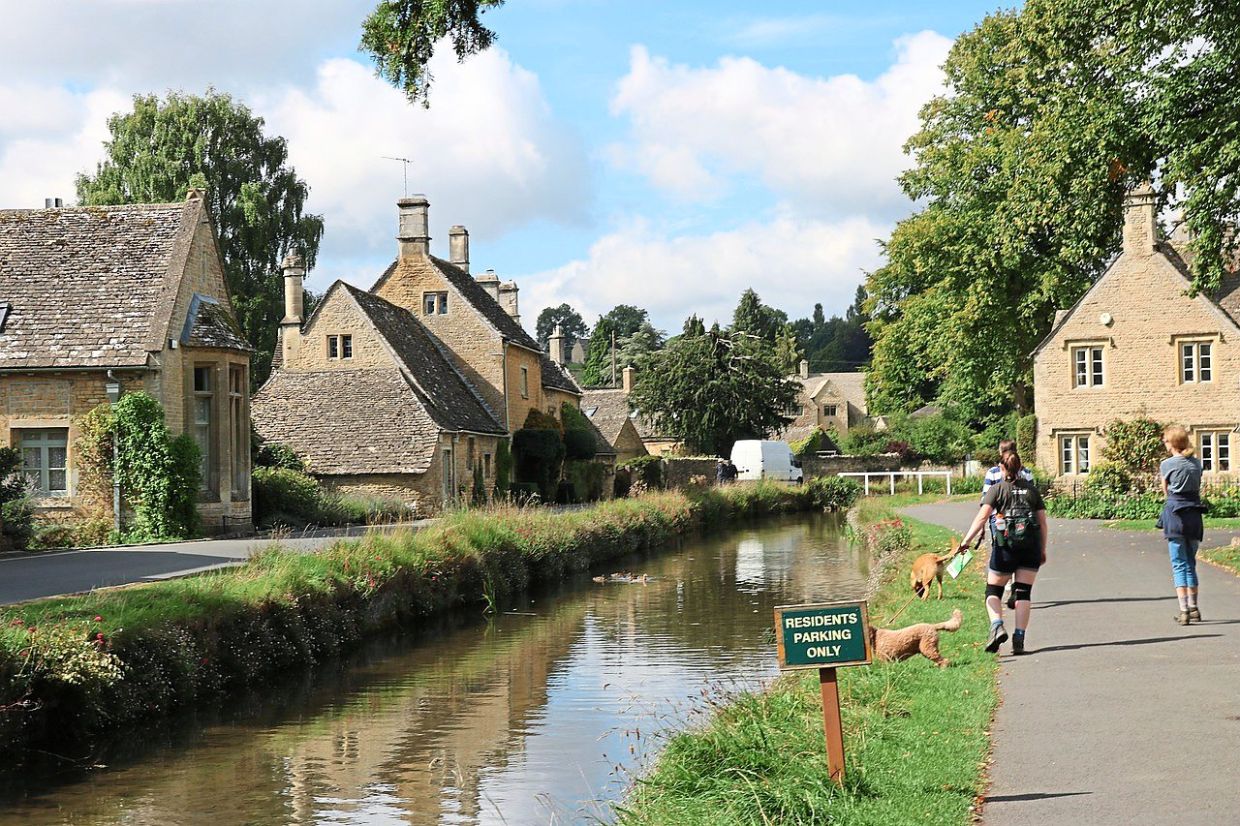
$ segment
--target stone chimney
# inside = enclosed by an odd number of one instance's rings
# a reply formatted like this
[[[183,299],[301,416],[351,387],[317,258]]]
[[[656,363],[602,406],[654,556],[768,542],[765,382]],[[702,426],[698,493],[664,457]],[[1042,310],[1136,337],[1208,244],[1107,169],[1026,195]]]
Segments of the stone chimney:
[[[562,325],[557,324],[548,339],[548,349],[550,358],[556,365],[562,365],[566,362],[564,342],[565,342],[565,336],[562,329]]]
[[[520,318],[518,308],[518,292],[519,288],[515,282],[511,281],[498,284],[498,300],[501,306],[515,321],[520,322]]]
[[[454,225],[449,232],[450,263],[454,264],[465,272],[469,273],[469,233],[463,225]]]
[[[1124,201],[1123,250],[1124,254],[1133,254],[1148,255],[1153,251],[1158,241],[1157,208],[1157,195],[1148,181],[1128,192]]]
[[[632,392],[634,387],[636,371],[631,365],[623,369],[622,374],[622,389],[627,394]]]
[[[400,258],[429,255],[429,241],[428,218],[429,202],[424,195],[419,194],[398,200],[399,220],[397,240]]]
[[[286,365],[291,361],[292,351],[295,347],[303,320],[304,300],[303,280],[306,272],[303,257],[299,251],[293,250],[286,255],[281,265],[284,279],[285,315],[280,324],[280,332],[282,363]]]
[[[809,378],[809,362],[803,358],[799,363],[799,372],[800,378],[805,379]]]
[[[487,269],[484,273],[475,277],[475,281],[494,299],[498,302],[499,298],[500,281],[497,275],[493,269]]]

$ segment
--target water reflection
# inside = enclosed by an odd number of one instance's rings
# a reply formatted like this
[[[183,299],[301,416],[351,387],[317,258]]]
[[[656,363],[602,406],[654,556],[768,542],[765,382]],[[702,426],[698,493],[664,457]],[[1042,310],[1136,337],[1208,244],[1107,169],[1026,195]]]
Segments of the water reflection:
[[[338,681],[326,681],[235,721],[203,727],[130,763],[53,783],[44,777],[5,802],[0,824],[368,824],[524,824],[606,819],[606,801],[621,794],[627,777],[659,742],[650,734],[681,719],[699,694],[717,682],[754,681],[774,672],[773,646],[764,638],[773,605],[853,597],[861,592],[868,574],[866,562],[827,518],[781,522],[690,545],[643,562],[630,562],[652,577],[648,584],[581,581],[536,598],[518,614],[463,624],[353,668]]]

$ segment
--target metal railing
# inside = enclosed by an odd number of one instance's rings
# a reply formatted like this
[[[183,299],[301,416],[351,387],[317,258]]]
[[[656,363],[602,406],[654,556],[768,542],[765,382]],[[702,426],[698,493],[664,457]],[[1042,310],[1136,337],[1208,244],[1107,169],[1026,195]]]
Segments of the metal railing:
[[[947,496],[952,494],[952,471],[906,471],[851,472],[842,472],[836,475],[843,477],[862,477],[865,496],[870,494],[870,477],[888,477],[890,495],[895,495],[896,477],[904,478],[913,477],[917,479],[918,494],[923,493],[923,481],[925,476],[936,477],[943,477],[945,480]]]

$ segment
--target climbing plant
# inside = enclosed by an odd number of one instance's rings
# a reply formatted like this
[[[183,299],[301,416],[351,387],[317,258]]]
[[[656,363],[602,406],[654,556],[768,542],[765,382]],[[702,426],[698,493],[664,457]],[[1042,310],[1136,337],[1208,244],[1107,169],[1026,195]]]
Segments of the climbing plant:
[[[163,408],[157,400],[142,391],[125,395],[114,406],[100,405],[79,420],[79,436],[77,441],[79,484],[96,511],[111,514],[108,494],[114,479],[118,479],[125,501],[132,509],[133,519],[124,532],[129,539],[154,539],[192,536],[197,530],[196,496],[201,481],[199,448],[189,435],[172,436],[165,425]],[[113,459],[113,442],[117,453]]]

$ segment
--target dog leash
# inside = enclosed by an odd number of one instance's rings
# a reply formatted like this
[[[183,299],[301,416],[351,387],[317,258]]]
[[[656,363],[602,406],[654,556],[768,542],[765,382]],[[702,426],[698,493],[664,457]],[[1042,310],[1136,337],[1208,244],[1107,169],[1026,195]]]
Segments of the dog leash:
[[[911,604],[918,596],[915,592],[904,605],[893,615],[886,620],[886,623],[894,622]],[[963,553],[969,550],[968,546],[960,546],[953,556]],[[980,547],[982,535],[979,535],[973,546],[972,550],[976,550]]]

